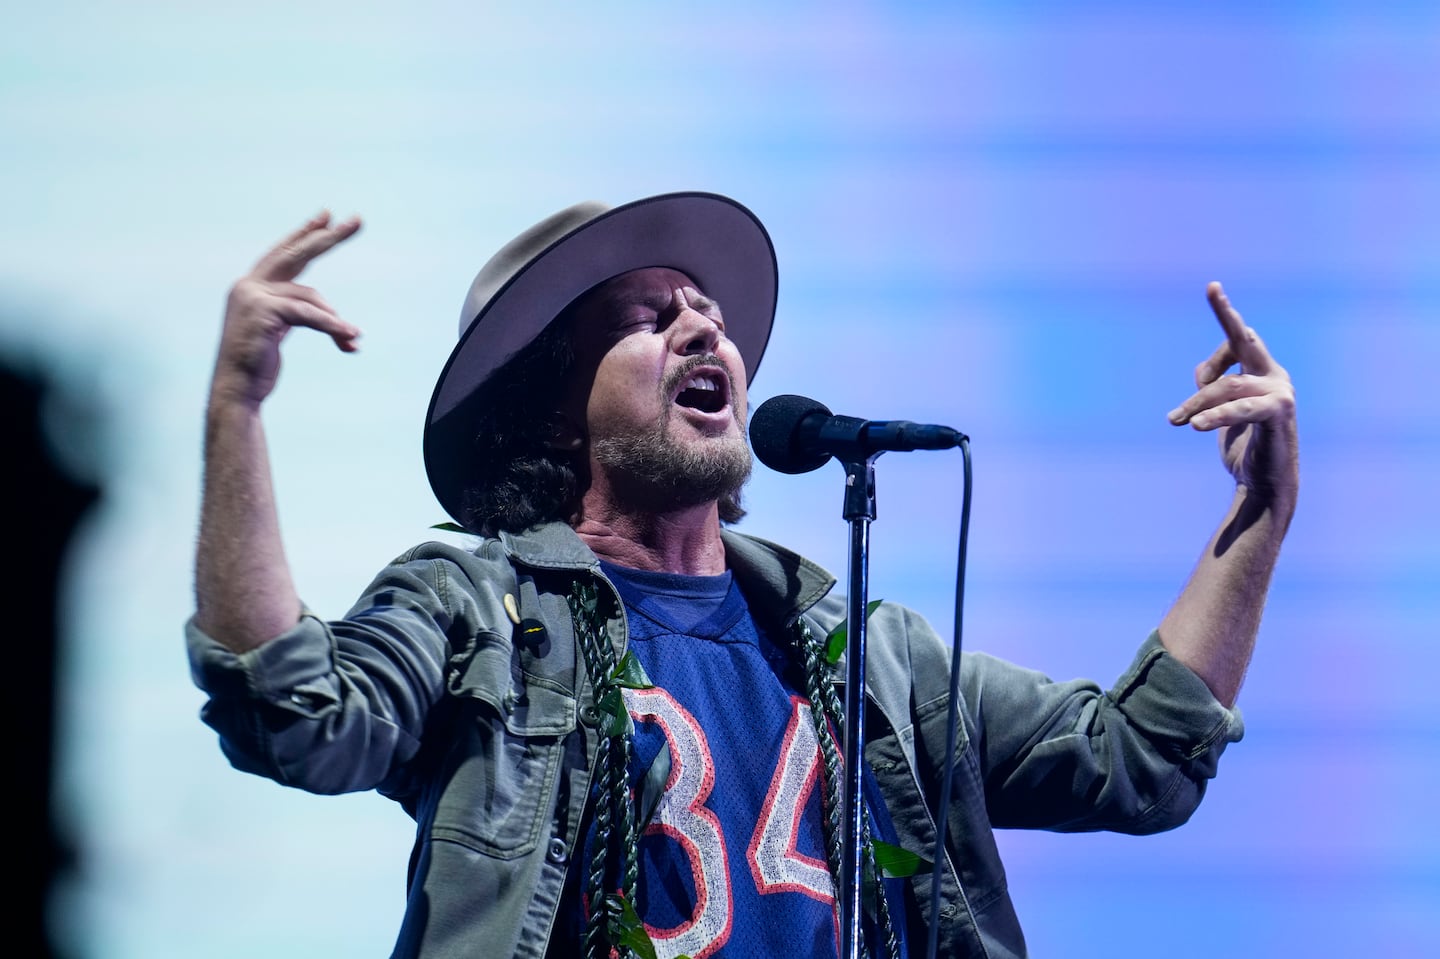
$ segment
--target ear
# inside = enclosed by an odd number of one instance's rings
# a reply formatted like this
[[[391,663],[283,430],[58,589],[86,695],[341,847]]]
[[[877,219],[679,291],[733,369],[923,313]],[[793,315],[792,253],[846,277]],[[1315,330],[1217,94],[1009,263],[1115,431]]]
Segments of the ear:
[[[546,422],[547,435],[546,445],[555,450],[573,452],[581,449],[585,440],[582,429],[567,415],[555,410]]]

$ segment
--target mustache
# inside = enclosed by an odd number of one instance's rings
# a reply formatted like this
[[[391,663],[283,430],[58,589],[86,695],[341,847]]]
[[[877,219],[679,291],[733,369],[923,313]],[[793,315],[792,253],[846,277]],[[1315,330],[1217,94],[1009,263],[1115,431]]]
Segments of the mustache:
[[[682,384],[698,367],[717,367],[723,372],[726,379],[727,397],[733,402],[735,396],[734,377],[729,367],[721,357],[712,353],[694,355],[688,358],[666,376],[661,385],[662,396],[667,399],[674,395]]]

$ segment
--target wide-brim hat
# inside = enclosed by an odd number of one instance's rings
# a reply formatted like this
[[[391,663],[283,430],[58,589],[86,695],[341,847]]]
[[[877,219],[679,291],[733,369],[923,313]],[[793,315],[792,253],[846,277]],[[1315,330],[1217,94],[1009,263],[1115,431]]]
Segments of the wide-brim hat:
[[[579,296],[608,279],[639,268],[668,267],[688,275],[705,294],[721,304],[727,335],[743,358],[747,383],[753,378],[770,336],[777,298],[777,261],[769,234],[754,213],[730,198],[712,193],[685,192],[660,195],[613,207],[595,201],[580,202],[545,219],[503,246],[480,270],[470,288],[459,319],[459,338],[442,371],[429,404],[423,441],[424,461],[432,489],[446,513],[463,525],[464,491],[473,478],[469,474],[478,412],[474,398],[482,385],[535,338]]]

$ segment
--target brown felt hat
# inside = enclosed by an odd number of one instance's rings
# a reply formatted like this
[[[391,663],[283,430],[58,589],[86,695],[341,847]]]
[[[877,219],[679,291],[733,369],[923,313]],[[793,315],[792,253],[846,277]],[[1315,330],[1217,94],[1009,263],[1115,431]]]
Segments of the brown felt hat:
[[[430,402],[423,439],[424,459],[432,490],[445,511],[460,524],[476,412],[471,397],[498,369],[539,335],[570,303],[599,283],[635,269],[664,266],[683,272],[722,307],[728,336],[744,359],[747,382],[754,376],[771,332],[777,297],[777,268],[773,246],[765,228],[751,211],[728,197],[700,192],[662,194],[614,207],[592,201],[582,202],[546,218],[505,245],[480,270],[470,288],[459,318],[459,339],[441,373]]]

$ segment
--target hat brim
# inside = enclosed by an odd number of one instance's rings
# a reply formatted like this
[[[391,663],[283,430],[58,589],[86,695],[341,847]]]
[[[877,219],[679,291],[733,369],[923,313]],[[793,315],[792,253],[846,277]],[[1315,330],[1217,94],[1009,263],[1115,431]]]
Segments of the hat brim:
[[[476,413],[472,399],[484,382],[545,329],[575,299],[598,284],[628,271],[651,267],[668,267],[686,274],[722,307],[727,335],[743,358],[747,383],[754,375],[770,336],[778,294],[776,257],[768,233],[752,212],[727,197],[709,193],[691,192],[660,195],[611,208],[560,237],[519,268],[471,320],[444,366],[430,401],[423,443],[426,469],[434,494],[448,514],[460,522]]]

